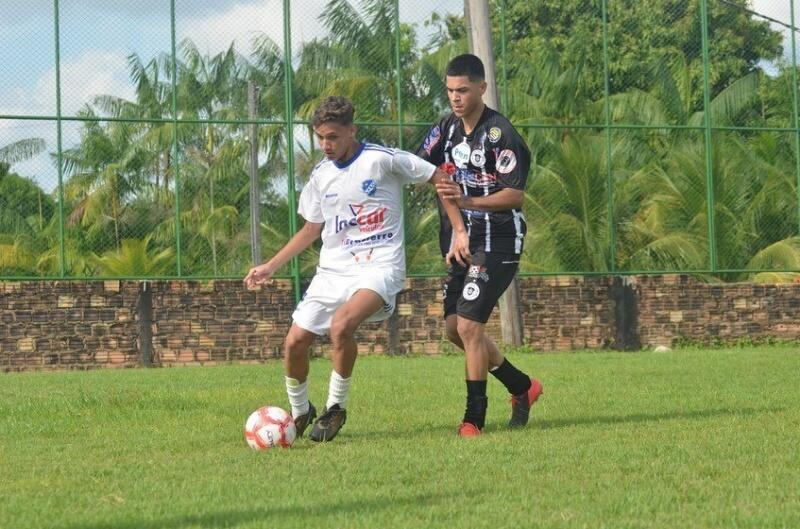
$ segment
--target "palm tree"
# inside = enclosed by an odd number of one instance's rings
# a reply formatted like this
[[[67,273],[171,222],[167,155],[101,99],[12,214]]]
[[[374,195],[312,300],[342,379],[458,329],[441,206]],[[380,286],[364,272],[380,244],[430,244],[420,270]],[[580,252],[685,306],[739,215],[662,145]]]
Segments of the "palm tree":
[[[171,247],[154,254],[148,248],[151,237],[149,236],[142,239],[123,239],[120,249],[106,252],[100,257],[94,255],[94,260],[101,275],[131,277],[156,277],[167,274],[174,268],[174,251]]]
[[[70,177],[65,186],[65,199],[73,204],[67,221],[70,226],[80,226],[87,231],[87,235],[103,246],[108,243],[105,231],[109,223],[113,226],[113,244],[119,251],[123,228],[121,219],[131,197],[143,187],[147,180],[145,168],[147,160],[140,149],[135,148],[139,127],[129,122],[113,122],[106,124],[91,120],[97,115],[88,107],[79,112],[79,116],[91,119],[84,122],[80,146],[63,151],[64,173]]]
[[[0,148],[0,163],[5,163],[9,165],[32,158],[45,150],[46,144],[44,140],[40,138],[29,138],[16,141]]]

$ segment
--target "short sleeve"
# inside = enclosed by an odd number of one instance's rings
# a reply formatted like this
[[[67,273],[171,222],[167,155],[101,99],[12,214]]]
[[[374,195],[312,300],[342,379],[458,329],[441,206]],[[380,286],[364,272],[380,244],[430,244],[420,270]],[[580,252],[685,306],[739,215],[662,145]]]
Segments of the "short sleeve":
[[[397,149],[392,157],[392,173],[405,184],[413,184],[424,183],[430,180],[435,170],[435,166],[429,162],[413,154]]]
[[[320,193],[316,178],[315,179],[312,173],[312,177],[308,182],[301,192],[298,204],[298,213],[305,219],[310,222],[317,223],[324,223],[324,219],[321,206],[321,200]]]
[[[444,130],[445,120],[442,120],[430,128],[423,142],[415,153],[421,158],[436,166],[438,166],[445,162],[444,151]]]
[[[531,158],[529,149],[522,138],[510,125],[508,130],[503,132],[499,142],[494,149],[496,154],[495,167],[497,181],[501,187],[525,190],[527,177],[530,169]]]

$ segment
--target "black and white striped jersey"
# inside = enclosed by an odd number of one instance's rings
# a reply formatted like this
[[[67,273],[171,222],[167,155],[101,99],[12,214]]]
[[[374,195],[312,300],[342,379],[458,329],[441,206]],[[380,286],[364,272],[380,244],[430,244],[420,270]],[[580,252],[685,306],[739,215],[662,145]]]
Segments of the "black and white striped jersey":
[[[463,194],[475,197],[487,196],[506,188],[524,190],[531,162],[530,151],[522,138],[507,119],[495,110],[486,106],[476,126],[469,136],[465,133],[462,120],[451,113],[433,126],[416,154],[437,166],[448,165],[455,181],[461,185]],[[527,228],[522,211],[517,209],[491,212],[461,209],[462,215],[470,235],[470,248],[472,252],[479,251],[521,254]],[[443,256],[449,249],[452,231],[450,223],[439,201],[440,246]]]

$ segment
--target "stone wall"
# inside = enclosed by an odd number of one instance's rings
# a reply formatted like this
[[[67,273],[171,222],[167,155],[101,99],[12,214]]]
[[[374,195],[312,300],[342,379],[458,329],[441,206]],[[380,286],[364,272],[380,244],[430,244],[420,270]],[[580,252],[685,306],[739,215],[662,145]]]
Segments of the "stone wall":
[[[667,275],[635,277],[634,285],[639,301],[638,333],[644,346],[673,345],[677,342],[686,341],[710,344],[735,342],[741,340],[763,341],[771,339],[780,340],[800,340],[800,284],[710,284],[702,282],[690,276]]]
[[[190,365],[229,362],[258,362],[281,356],[283,338],[289,328],[294,299],[290,282],[279,280],[269,287],[249,291],[238,281],[154,281],[143,283],[132,281],[52,281],[0,282],[0,369],[6,371],[37,369]],[[800,339],[800,285],[708,284],[688,276],[669,275],[615,278],[604,276],[580,277],[530,277],[518,279],[525,343],[538,351],[550,351],[668,345],[683,341],[714,343],[742,340]],[[410,278],[398,298],[396,313],[386,322],[363,325],[357,336],[360,354],[437,354],[445,347],[440,282],[437,278]],[[491,338],[501,339],[498,310],[486,327]],[[320,355],[329,350],[329,341],[323,337],[314,345],[313,354]]]
[[[45,281],[41,282],[0,282],[0,369],[6,370],[61,368],[89,368],[103,366],[134,366],[139,364],[138,336],[136,322],[137,284],[132,282],[111,281],[89,282],[69,281],[57,282]]]

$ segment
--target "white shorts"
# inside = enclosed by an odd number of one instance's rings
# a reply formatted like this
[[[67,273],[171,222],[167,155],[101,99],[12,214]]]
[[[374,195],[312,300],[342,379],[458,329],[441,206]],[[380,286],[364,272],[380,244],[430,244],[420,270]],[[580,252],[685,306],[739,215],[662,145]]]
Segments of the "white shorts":
[[[362,275],[356,276],[341,275],[323,271],[318,269],[305,294],[293,313],[292,317],[295,324],[308,331],[318,335],[325,335],[329,331],[333,315],[339,307],[349,300],[356,291],[363,289],[373,290],[385,301],[384,307],[364,321],[375,322],[386,320],[395,310],[396,295],[403,289],[405,273],[377,268],[374,269],[361,269]]]

